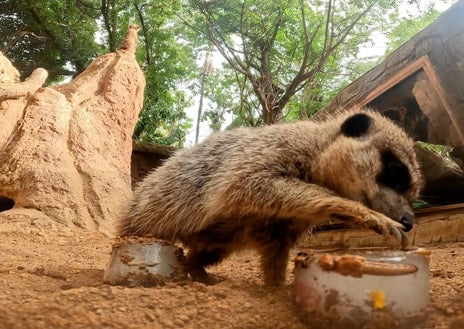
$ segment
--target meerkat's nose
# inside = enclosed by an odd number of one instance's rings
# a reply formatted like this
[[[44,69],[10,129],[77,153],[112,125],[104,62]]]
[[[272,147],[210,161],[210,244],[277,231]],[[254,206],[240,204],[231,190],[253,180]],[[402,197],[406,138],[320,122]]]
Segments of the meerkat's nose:
[[[406,232],[410,231],[413,227],[415,219],[415,217],[413,213],[409,212],[404,212],[406,213],[403,213],[399,221],[404,227],[404,230],[402,231]]]

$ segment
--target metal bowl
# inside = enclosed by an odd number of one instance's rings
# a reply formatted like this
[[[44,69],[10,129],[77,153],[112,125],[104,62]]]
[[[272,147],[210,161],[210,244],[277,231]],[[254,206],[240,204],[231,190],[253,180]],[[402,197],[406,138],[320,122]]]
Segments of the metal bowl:
[[[185,280],[187,277],[187,272],[184,265],[184,255],[182,249],[173,245],[166,241],[153,238],[143,237],[124,237],[117,238],[112,247],[111,257],[108,265],[104,273],[104,282],[115,285],[140,286],[151,286],[162,285],[168,282]]]

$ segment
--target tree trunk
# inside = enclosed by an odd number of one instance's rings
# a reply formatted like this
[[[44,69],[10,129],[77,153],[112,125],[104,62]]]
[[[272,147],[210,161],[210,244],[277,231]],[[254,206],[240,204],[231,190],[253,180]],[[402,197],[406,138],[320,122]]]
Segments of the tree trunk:
[[[276,123],[281,121],[283,116],[282,115],[283,106],[280,106],[279,101],[282,94],[283,90],[272,83],[271,73],[267,72],[253,82],[253,88],[255,93],[258,97],[261,107],[261,112],[262,122],[267,125]]]
[[[67,228],[78,227],[101,232],[109,235],[113,233],[114,225],[122,206],[131,195],[130,165],[132,146],[131,136],[143,103],[144,77],[135,59],[135,51],[137,26],[131,26],[119,50],[95,59],[85,71],[68,84],[50,87],[40,88],[46,77],[46,72],[41,69],[36,70],[27,81],[20,83],[17,72],[0,52],[0,196],[14,200],[14,208],[0,212],[0,223],[24,221],[47,222],[48,226]]]

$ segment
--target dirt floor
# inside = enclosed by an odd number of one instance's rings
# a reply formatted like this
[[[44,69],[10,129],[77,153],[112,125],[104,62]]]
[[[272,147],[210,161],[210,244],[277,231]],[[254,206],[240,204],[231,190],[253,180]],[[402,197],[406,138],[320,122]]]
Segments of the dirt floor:
[[[217,267],[211,268],[211,272],[226,278],[223,282],[210,287],[199,283],[172,284],[154,288],[133,288],[106,285],[102,281],[104,269],[108,262],[111,249],[111,239],[95,234],[65,231],[53,225],[39,225],[25,221],[21,223],[7,223],[3,221],[0,225],[0,328],[168,328],[294,328],[322,328],[308,324],[307,318],[296,310],[292,301],[293,263],[289,264],[288,284],[281,288],[270,289],[263,287],[256,255],[251,252],[236,255]],[[429,246],[432,251],[430,281],[431,304],[412,327],[417,328],[444,328],[459,329],[464,328],[464,242]]]

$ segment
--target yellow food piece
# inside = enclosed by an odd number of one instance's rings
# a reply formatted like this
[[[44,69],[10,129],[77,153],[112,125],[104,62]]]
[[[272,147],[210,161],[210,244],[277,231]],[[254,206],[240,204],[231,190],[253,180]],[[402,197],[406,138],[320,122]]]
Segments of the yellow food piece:
[[[374,307],[374,309],[381,309],[385,307],[385,292],[381,290],[376,290],[378,291],[371,291],[369,292],[369,296],[373,303]]]

